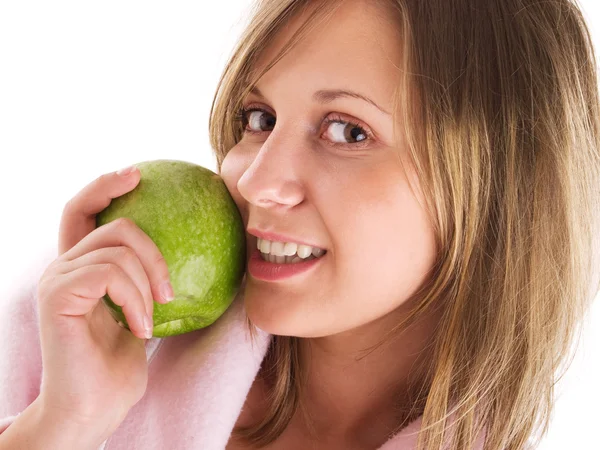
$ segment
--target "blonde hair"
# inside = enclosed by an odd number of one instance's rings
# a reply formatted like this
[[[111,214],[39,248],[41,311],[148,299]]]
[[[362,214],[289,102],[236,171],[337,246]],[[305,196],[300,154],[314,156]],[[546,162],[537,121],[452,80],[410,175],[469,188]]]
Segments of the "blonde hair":
[[[447,417],[456,412],[450,449],[470,449],[481,430],[486,429],[486,449],[522,449],[539,430],[538,440],[547,432],[561,365],[571,365],[570,351],[576,337],[579,341],[584,317],[598,290],[598,243],[594,241],[600,210],[600,109],[596,63],[590,33],[575,1],[491,0],[422,1],[418,0],[377,0],[392,13],[403,38],[402,77],[395,96],[394,120],[403,134],[433,222],[440,251],[431,280],[422,287],[415,309],[388,336],[396,335],[441,300],[445,311],[432,343],[435,350],[417,449],[441,449],[448,438]],[[256,3],[252,18],[225,68],[212,105],[209,130],[219,169],[228,151],[242,138],[242,129],[235,116],[252,86],[304,36],[331,18],[340,1],[263,0]],[[299,407],[304,377],[298,356],[298,337],[274,336],[260,372],[272,377],[268,411],[254,426],[234,430],[235,435],[257,446],[265,446],[279,437]],[[308,10],[307,19],[279,54],[261,73],[255,73],[257,59],[289,20]]]

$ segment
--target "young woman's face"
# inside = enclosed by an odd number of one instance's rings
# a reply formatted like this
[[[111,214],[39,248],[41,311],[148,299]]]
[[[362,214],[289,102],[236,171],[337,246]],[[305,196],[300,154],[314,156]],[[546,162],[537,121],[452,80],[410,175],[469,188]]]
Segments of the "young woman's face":
[[[248,316],[255,325],[272,334],[305,337],[328,336],[358,327],[387,315],[404,303],[425,279],[433,264],[436,250],[433,229],[423,208],[419,185],[412,172],[407,172],[419,201],[414,195],[398,158],[408,162],[404,143],[393,141],[392,98],[398,80],[401,55],[399,37],[391,21],[368,1],[345,1],[329,24],[318,28],[266,73],[257,84],[260,95],[252,93],[244,101],[247,130],[239,143],[230,150],[222,164],[221,174],[242,215],[246,228],[275,233],[290,237],[291,242],[306,242],[327,251],[309,270],[284,279],[269,281],[253,277],[252,271],[246,273],[245,304]],[[300,24],[294,21],[263,54],[259,64],[267,64]],[[247,232],[248,260],[257,247],[257,236]],[[356,92],[369,101],[350,95],[315,94],[339,90]]]

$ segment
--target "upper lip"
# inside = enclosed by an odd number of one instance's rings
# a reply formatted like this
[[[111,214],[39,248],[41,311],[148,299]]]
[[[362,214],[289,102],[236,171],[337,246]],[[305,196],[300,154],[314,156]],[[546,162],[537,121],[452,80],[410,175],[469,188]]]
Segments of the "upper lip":
[[[300,237],[295,237],[271,231],[263,231],[256,229],[252,228],[248,228],[247,231],[252,235],[262,239],[266,239],[270,241],[286,242],[290,242],[295,243],[301,245],[305,245],[314,247],[319,248],[325,250],[323,246],[311,243]]]

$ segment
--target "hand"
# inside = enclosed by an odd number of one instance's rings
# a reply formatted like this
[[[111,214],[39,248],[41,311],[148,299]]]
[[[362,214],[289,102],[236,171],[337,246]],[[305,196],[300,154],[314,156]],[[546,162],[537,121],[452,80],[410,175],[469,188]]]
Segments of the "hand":
[[[83,189],[65,205],[61,219],[59,237],[59,257],[48,266],[41,278],[38,287],[38,294],[43,372],[40,397],[43,410],[50,414],[63,414],[74,420],[100,428],[107,438],[119,426],[132,406],[142,398],[146,390],[148,374],[145,350],[145,331],[143,319],[146,315],[152,328],[153,300],[166,303],[160,293],[160,285],[169,279],[168,269],[162,254],[152,240],[131,220],[122,217],[96,229],[95,216],[109,205],[112,199],[121,196],[135,188],[141,176],[136,168],[132,173],[124,176],[113,173],[102,175]],[[116,305],[121,306],[131,330],[120,327],[100,299],[107,294]]]

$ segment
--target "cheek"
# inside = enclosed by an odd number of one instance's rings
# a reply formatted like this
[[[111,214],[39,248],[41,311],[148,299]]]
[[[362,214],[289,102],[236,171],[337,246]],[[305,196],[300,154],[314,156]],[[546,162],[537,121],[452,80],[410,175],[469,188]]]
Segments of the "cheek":
[[[395,279],[409,288],[421,282],[425,273],[429,271],[435,259],[435,232],[419,197],[418,185],[413,185],[413,190],[402,173],[394,171],[390,173],[383,172],[371,183],[361,183],[360,200],[362,214],[357,215],[360,219],[353,222],[355,228],[352,232],[354,242],[361,242],[354,250],[363,254],[362,263],[373,269],[377,268],[387,275],[382,277],[382,284],[389,280],[393,285]],[[391,274],[394,270],[398,273],[395,277]]]
[[[338,230],[333,233],[334,245],[337,249],[335,264],[335,276],[340,296],[336,306],[347,311],[348,325],[355,326],[387,314],[405,302],[426,280],[436,260],[435,232],[425,211],[414,196],[401,174],[388,174],[384,172],[371,180],[361,179],[354,187],[339,193],[344,199],[338,202],[328,218],[332,229]]]

